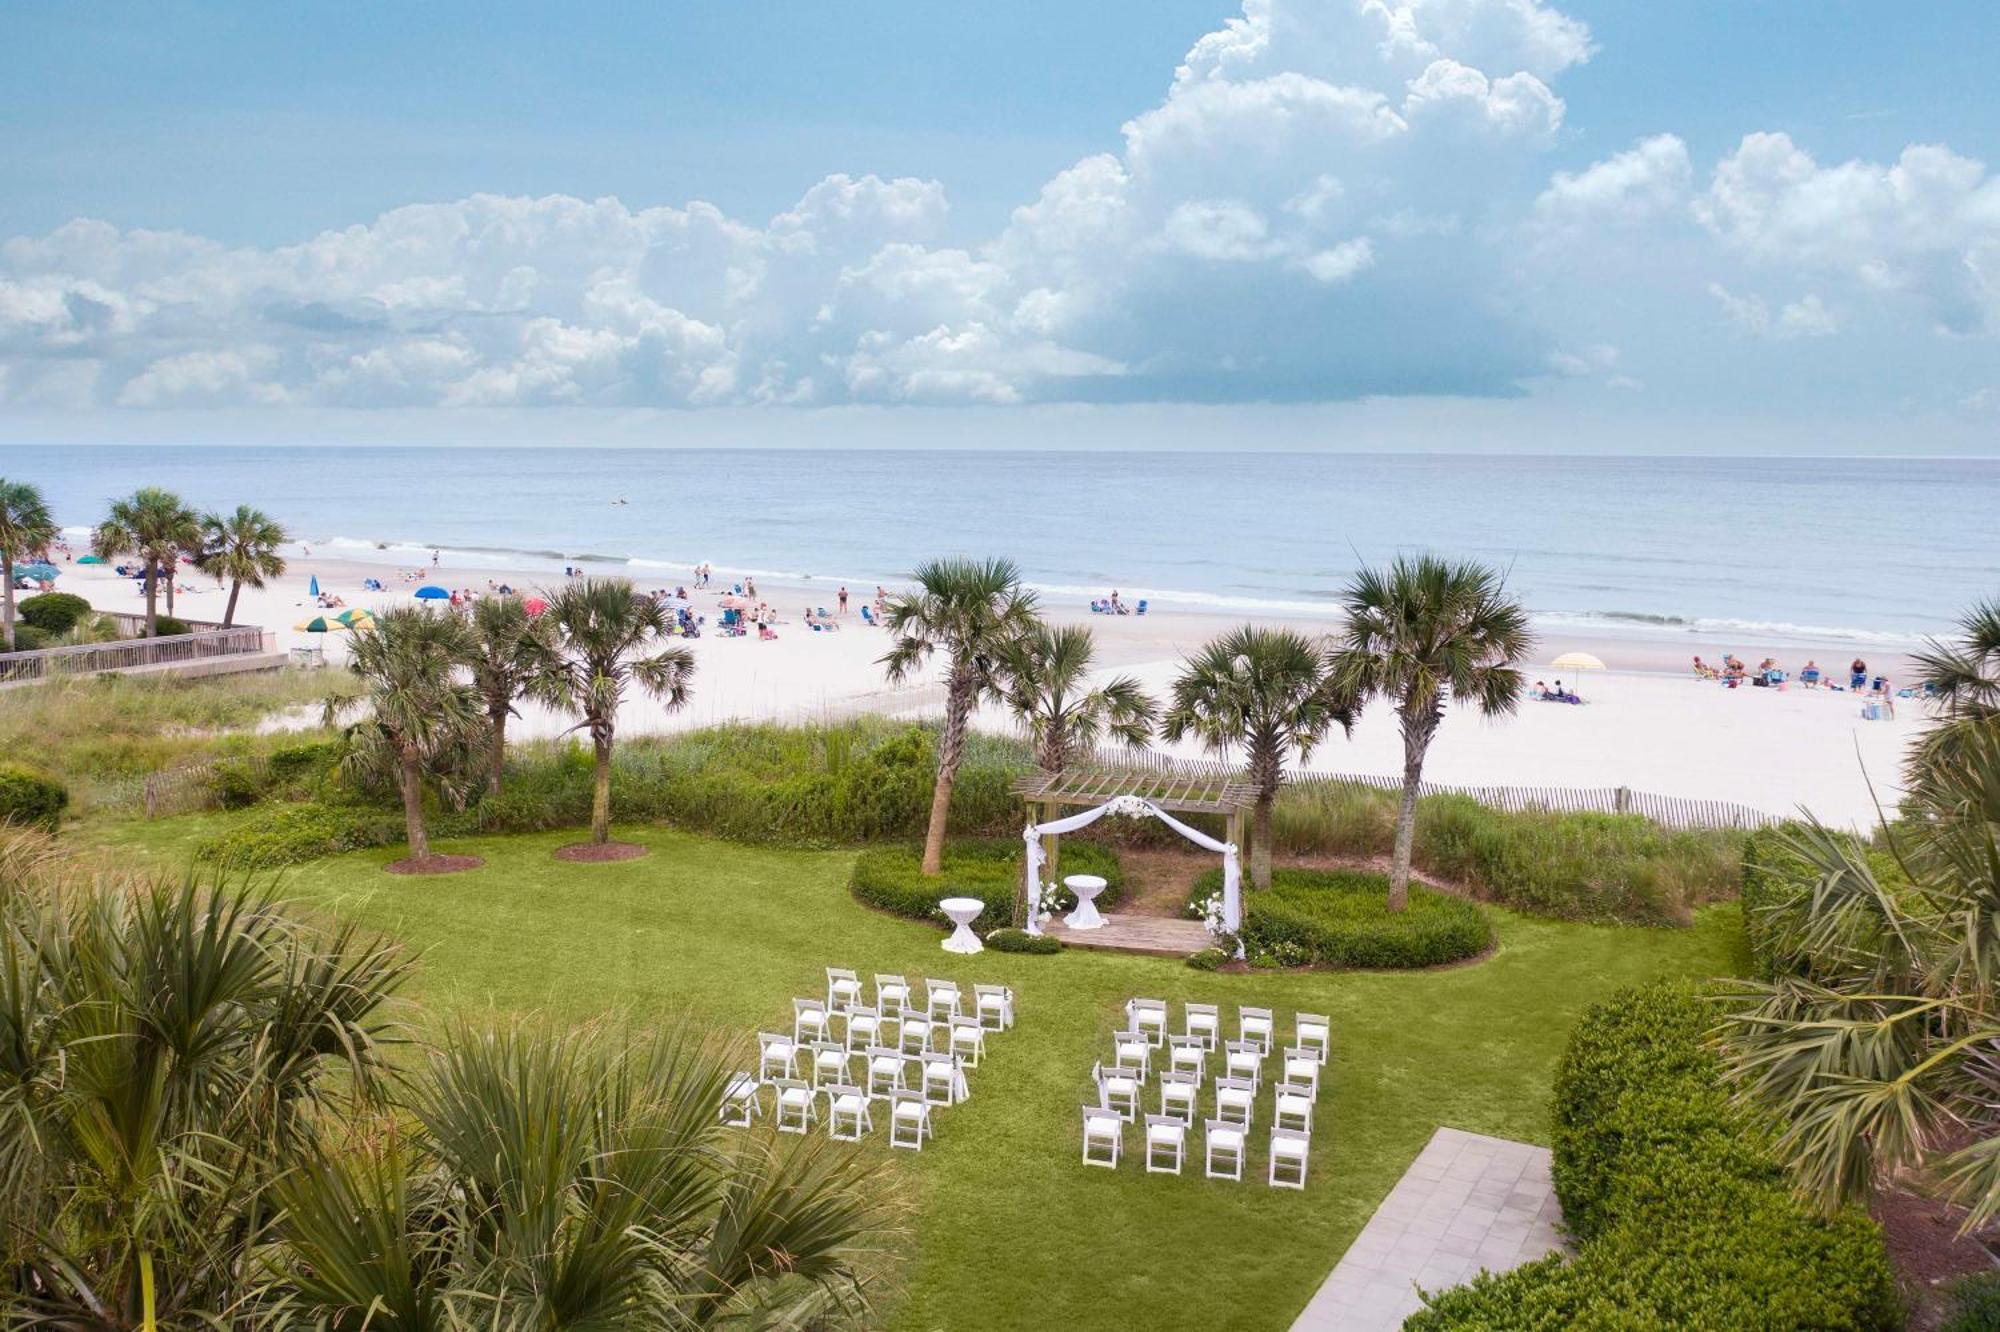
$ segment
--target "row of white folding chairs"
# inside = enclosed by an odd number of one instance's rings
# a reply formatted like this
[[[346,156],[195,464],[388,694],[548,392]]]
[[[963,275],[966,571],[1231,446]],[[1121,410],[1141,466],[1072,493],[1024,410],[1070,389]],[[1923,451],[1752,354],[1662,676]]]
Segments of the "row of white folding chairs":
[[[1129,1030],[1113,1034],[1113,1066],[1144,1083],[1152,1077],[1155,1048],[1140,1030]],[[1261,1087],[1269,1049],[1247,1039],[1222,1042],[1222,1076],[1247,1080],[1255,1087]],[[1195,1036],[1180,1035],[1168,1037],[1166,1062],[1162,1071],[1184,1074],[1200,1083],[1206,1080],[1210,1050]],[[1306,1084],[1317,1095],[1325,1051],[1298,1045],[1285,1047],[1280,1056],[1280,1082]]]
[[[822,1011],[830,1018],[858,1009],[872,1009],[882,1017],[901,1018],[911,1013],[937,1020],[970,1012],[991,1030],[1005,1030],[1013,1025],[1013,994],[1009,986],[973,984],[974,999],[969,1007],[957,982],[925,977],[922,1007],[914,1005],[914,991],[906,976],[878,972],[873,976],[875,995],[873,1004],[864,1003],[864,983],[853,969],[826,967],[827,986]]]
[[[913,1059],[932,1054],[952,1055],[964,1060],[967,1067],[977,1067],[985,1055],[987,1030],[974,1017],[960,1016],[943,1023],[932,1023],[925,1019],[912,1019],[900,1026],[896,1040],[886,1041],[882,1029],[850,1026],[846,1043],[821,1039],[802,1039],[779,1032],[759,1032],[759,1077],[795,1076],[801,1061],[809,1061],[809,1067],[834,1061],[831,1052],[837,1052],[849,1058],[885,1049]]]
[[[1250,1125],[1216,1118],[1204,1122],[1204,1169],[1206,1178],[1241,1180],[1248,1152]],[[1144,1122],[1144,1162],[1147,1173],[1182,1173],[1191,1122],[1175,1115],[1146,1115]],[[1268,1182],[1270,1186],[1304,1189],[1310,1149],[1310,1132],[1274,1126],[1270,1133],[1268,1156]],[[1122,1159],[1125,1119],[1100,1107],[1083,1107],[1083,1163],[1115,1169]]]
[[[795,1079],[772,1079],[774,1125],[779,1132],[807,1134],[815,1123],[823,1123],[830,1138],[843,1141],[858,1141],[874,1128],[873,1100],[878,1100],[861,1087],[850,1084],[828,1084],[817,1088]],[[954,1070],[954,1085],[946,1087],[946,1100],[933,1100],[928,1075],[924,1090],[896,1089],[879,1098],[888,1104],[889,1146],[921,1151],[924,1141],[934,1136],[933,1107],[951,1104],[956,1095]],[[723,1123],[736,1127],[749,1127],[763,1113],[758,1081],[739,1073],[731,1082],[724,1096]]]
[[[1164,1000],[1133,998],[1125,1006],[1128,1029],[1142,1034],[1148,1043],[1157,1048],[1169,1042],[1169,1005]],[[1199,1041],[1205,1049],[1214,1050],[1221,1039],[1221,1015],[1219,1005],[1185,1001],[1181,1036]],[[1276,1041],[1275,1013],[1269,1008],[1239,1005],[1237,1016],[1237,1041],[1252,1042],[1268,1053]],[[1320,1063],[1325,1063],[1330,1046],[1330,1018],[1324,1014],[1298,1012],[1294,1014],[1293,1045],[1314,1051]]]
[[[897,1090],[930,1088],[934,1084],[953,1089],[950,1098],[939,1103],[948,1104],[964,1098],[964,1069],[973,1063],[960,1053],[944,1051],[909,1054],[891,1047],[872,1047],[865,1051],[848,1051],[830,1043],[818,1043],[799,1050],[808,1065],[803,1072],[795,1061],[775,1058],[783,1046],[783,1038],[762,1032],[761,1036],[779,1043],[765,1047],[771,1056],[762,1061],[755,1082],[762,1083],[809,1079],[813,1088],[854,1083],[865,1086],[872,1096],[886,1096]]]
[[[1098,1091],[1099,1108],[1119,1116],[1125,1123],[1138,1119],[1143,1111],[1144,1083],[1129,1070],[1093,1065],[1092,1075]],[[1259,1085],[1247,1078],[1224,1077],[1214,1080],[1210,1103],[1214,1120],[1248,1128],[1254,1120]],[[1272,1113],[1275,1127],[1312,1132],[1318,1090],[1316,1083],[1281,1081],[1273,1086]],[[1189,1073],[1162,1072],[1157,1083],[1158,1114],[1176,1117],[1191,1125],[1197,1117],[1202,1081]]]

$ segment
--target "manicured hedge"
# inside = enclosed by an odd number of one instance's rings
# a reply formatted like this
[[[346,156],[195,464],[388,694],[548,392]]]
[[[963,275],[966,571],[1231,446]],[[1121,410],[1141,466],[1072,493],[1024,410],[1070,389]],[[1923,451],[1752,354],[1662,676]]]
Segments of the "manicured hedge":
[[[358,849],[402,842],[407,829],[400,814],[363,806],[302,803],[269,806],[224,832],[206,838],[195,845],[196,858],[234,868],[274,868],[294,865]]]
[[[1767,1115],[1733,1103],[1722,1080],[1720,1060],[1704,1043],[1715,1012],[1693,988],[1681,983],[1657,983],[1624,991],[1585,1015],[1559,1064],[1554,1095],[1554,1180],[1577,1250],[1574,1259],[1555,1257],[1428,1297],[1428,1307],[1405,1322],[1406,1332],[1501,1329],[1547,1332],[1576,1328],[1689,1329],[1693,1332],[1887,1332],[1902,1325],[1894,1279],[1878,1227],[1858,1210],[1823,1219],[1798,1202],[1772,1152],[1775,1127]]]
[[[1406,910],[1393,915],[1387,911],[1387,876],[1358,872],[1281,868],[1274,871],[1270,890],[1244,890],[1242,941],[1250,961],[1271,960],[1287,965],[1403,969],[1442,965],[1478,955],[1490,947],[1493,935],[1487,913],[1476,903],[1412,884]],[[1221,869],[1210,869],[1196,879],[1191,907],[1221,890]]]
[[[863,902],[898,915],[937,922],[944,920],[936,905],[943,897],[979,897],[987,908],[974,922],[974,929],[983,934],[1010,924],[1016,896],[1023,881],[1023,845],[1019,838],[955,839],[947,844],[941,877],[932,878],[921,875],[921,846],[903,845],[865,850],[857,856],[850,883],[853,894]],[[1112,905],[1123,895],[1123,874],[1115,851],[1098,844],[1065,839],[1060,850],[1062,874],[1089,873],[1103,877],[1108,885],[1096,900],[1100,907]]]
[[[83,597],[67,593],[51,592],[28,597],[17,604],[18,619],[52,636],[67,632],[92,611],[90,603]]]
[[[153,637],[161,637],[185,635],[192,632],[190,625],[180,618],[165,614],[156,614]]]
[[[52,832],[58,827],[62,811],[68,803],[68,792],[62,784],[50,776],[20,764],[0,762],[0,824],[12,824],[42,828]]]
[[[986,946],[995,951],[1006,953],[1041,955],[1055,954],[1063,950],[1063,943],[1052,935],[1032,935],[1021,929],[1007,927],[993,930],[984,937]]]

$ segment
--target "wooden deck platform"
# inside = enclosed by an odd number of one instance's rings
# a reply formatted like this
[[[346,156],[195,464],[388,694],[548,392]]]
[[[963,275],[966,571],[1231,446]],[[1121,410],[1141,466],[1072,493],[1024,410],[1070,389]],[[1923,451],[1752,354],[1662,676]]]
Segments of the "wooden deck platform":
[[[1044,927],[1046,932],[1070,947],[1102,949],[1183,958],[1210,946],[1210,937],[1202,923],[1192,919],[1113,913],[1105,913],[1107,925],[1097,930],[1072,931],[1057,918]]]

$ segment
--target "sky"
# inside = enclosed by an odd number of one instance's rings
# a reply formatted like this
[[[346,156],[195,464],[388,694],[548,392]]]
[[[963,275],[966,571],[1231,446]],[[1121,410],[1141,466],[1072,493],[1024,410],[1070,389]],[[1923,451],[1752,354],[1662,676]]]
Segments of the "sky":
[[[1331,0],[823,3],[370,6],[29,2],[0,8],[10,76],[0,83],[0,442],[160,441],[890,443],[1447,448],[1928,454],[2000,451],[2000,110],[1983,63],[2000,44],[2000,5],[1963,0],[1912,7],[1783,0]]]

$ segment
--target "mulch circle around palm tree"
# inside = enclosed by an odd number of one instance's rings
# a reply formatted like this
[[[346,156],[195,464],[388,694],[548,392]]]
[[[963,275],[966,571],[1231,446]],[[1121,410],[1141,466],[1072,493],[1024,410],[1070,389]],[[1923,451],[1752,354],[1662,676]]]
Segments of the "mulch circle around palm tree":
[[[385,872],[402,875],[437,875],[461,872],[481,867],[485,862],[480,856],[432,854],[426,856],[404,858],[384,865]]]
[[[585,842],[566,845],[554,850],[555,859],[575,863],[598,863],[635,860],[649,854],[649,848],[638,844],[613,841],[603,843]]]

